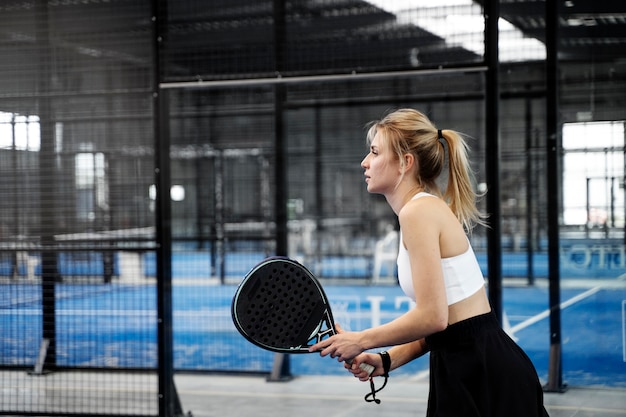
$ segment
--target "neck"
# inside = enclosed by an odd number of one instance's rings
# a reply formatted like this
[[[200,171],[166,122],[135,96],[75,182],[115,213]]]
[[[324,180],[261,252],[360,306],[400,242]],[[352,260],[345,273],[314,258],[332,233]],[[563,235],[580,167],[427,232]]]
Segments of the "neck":
[[[402,184],[394,190],[394,192],[388,195],[385,195],[386,200],[396,215],[398,215],[403,206],[407,203],[417,194],[424,191],[424,188],[415,184],[411,186],[402,186]]]

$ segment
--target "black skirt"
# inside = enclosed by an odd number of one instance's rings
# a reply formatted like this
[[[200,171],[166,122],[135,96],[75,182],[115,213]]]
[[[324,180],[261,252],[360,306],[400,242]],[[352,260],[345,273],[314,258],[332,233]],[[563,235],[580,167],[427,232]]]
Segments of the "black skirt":
[[[430,350],[430,388],[427,417],[544,417],[548,416],[543,404],[543,391],[535,369],[528,356],[502,329],[493,313],[488,313],[450,325],[446,330],[427,337],[426,341]]]

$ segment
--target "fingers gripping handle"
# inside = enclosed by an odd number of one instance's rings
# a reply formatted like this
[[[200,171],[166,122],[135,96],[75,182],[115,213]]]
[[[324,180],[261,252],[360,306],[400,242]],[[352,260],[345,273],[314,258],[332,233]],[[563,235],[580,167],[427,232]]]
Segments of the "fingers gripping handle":
[[[368,374],[368,376],[372,374],[375,369],[376,368],[372,365],[365,363],[361,363],[359,366],[360,369],[366,371]],[[352,363],[352,361],[347,361],[347,363],[351,365]]]
[[[361,363],[359,367],[368,373],[368,375],[371,375],[375,369],[376,368],[372,365],[365,363]]]

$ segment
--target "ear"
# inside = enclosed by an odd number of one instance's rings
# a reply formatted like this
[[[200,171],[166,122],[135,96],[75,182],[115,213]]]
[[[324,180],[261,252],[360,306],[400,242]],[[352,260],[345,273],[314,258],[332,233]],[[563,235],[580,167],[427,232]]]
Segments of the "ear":
[[[405,173],[410,171],[414,169],[416,162],[414,155],[410,153],[407,153],[403,156],[404,160],[404,171]]]

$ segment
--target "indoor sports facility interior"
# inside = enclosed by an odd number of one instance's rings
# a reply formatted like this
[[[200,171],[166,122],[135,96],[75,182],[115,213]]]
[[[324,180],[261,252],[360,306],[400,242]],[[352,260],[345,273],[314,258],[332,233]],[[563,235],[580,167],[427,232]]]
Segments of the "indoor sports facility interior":
[[[503,327],[527,353],[539,373],[551,416],[573,416],[574,405],[558,405],[582,392],[617,393],[621,403],[603,405],[604,415],[588,407],[577,416],[625,416],[626,402],[626,5],[620,1],[553,0],[0,0],[0,416],[204,416],[196,404],[192,411],[184,390],[192,377],[201,382],[235,377],[284,391],[306,379],[317,386],[349,376],[337,361],[315,355],[278,355],[253,346],[236,331],[231,316],[232,295],[247,272],[267,256],[288,256],[301,262],[319,278],[330,300],[337,323],[355,331],[392,320],[413,306],[395,282],[398,222],[382,196],[368,194],[360,164],[367,151],[366,124],[393,109],[412,106],[428,115],[441,128],[465,133],[482,211],[489,214],[490,228],[477,227],[469,236],[485,276],[489,297]],[[390,379],[418,385],[428,382],[428,356],[393,372]],[[224,401],[216,396],[209,405],[214,416],[249,415]],[[229,388],[257,406],[257,415],[281,416],[264,410],[243,384]],[[383,401],[378,415],[403,415],[399,408],[409,400]],[[299,416],[320,416],[319,410],[304,409]]]

